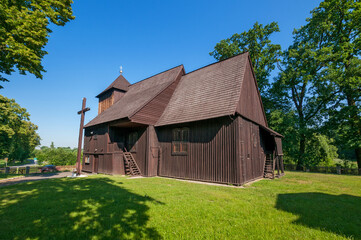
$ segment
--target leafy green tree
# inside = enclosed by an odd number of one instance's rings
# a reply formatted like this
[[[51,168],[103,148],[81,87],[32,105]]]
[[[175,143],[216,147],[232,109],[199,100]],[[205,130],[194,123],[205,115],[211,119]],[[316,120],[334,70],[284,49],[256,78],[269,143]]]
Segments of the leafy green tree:
[[[264,26],[256,22],[251,29],[240,34],[236,33],[229,38],[222,40],[214,46],[214,51],[209,54],[219,61],[244,52],[249,52],[260,92],[262,96],[266,112],[269,113],[270,104],[268,100],[268,96],[267,91],[270,86],[269,78],[271,73],[275,68],[276,64],[282,53],[280,44],[272,44],[270,37],[273,33],[280,31],[277,23],[273,22]]]
[[[59,166],[69,165],[73,165],[76,163],[77,157],[77,148],[72,149],[68,147],[59,147],[55,148],[54,144],[52,143],[50,147],[41,147],[41,149],[36,149],[33,154],[39,161],[41,163],[47,163]]]
[[[43,50],[48,41],[49,34],[51,31],[48,26],[51,22],[56,25],[63,26],[70,20],[74,19],[71,6],[73,0],[0,0],[0,81],[8,81],[3,74],[9,75],[17,68],[20,74],[25,74],[28,72],[34,75],[38,78],[42,78],[42,73],[45,71],[41,63],[42,58],[48,53]]]
[[[273,88],[274,96],[281,96],[287,100],[284,101],[291,103],[291,107],[294,111],[297,124],[295,126],[298,143],[298,147],[297,166],[302,167],[305,163],[305,154],[307,141],[319,127],[322,122],[328,105],[336,99],[333,86],[324,82],[325,77],[320,70],[324,67],[315,60],[311,51],[312,47],[312,43],[298,41],[296,30],[294,44],[284,52],[282,64],[283,68],[279,76],[273,84]]]
[[[307,24],[295,32],[295,41],[305,52],[308,58],[302,60],[304,63],[299,74],[304,76],[305,71],[307,76],[310,72],[307,68],[311,65],[314,70],[314,78],[318,78],[315,88],[321,100],[327,102],[328,110],[329,127],[336,129],[336,132],[346,148],[353,148],[355,153],[359,168],[361,168],[361,58],[361,2],[353,0],[325,0],[316,8],[312,12],[312,17],[307,20]],[[328,90],[324,91],[323,86]]]
[[[29,157],[31,153],[36,146],[40,144],[40,138],[36,131],[37,131],[37,126],[30,122],[29,115],[25,108],[21,108],[13,99],[9,99],[1,95],[0,96],[0,157],[8,157],[10,161],[14,160],[18,160],[22,161]]]
[[[338,157],[337,150],[338,150],[336,146],[334,145],[334,141],[333,139],[321,134],[314,133],[308,140],[307,147],[305,152],[306,158],[305,166],[319,166],[317,165],[329,166],[333,165],[334,161],[334,159]]]
[[[299,150],[298,146],[299,140],[297,115],[292,109],[288,109],[288,111],[282,109],[278,109],[271,112],[268,121],[269,126],[276,131],[283,134],[284,138],[283,143],[282,141],[284,156],[284,162],[286,163],[293,164],[297,163],[298,158],[299,154]]]

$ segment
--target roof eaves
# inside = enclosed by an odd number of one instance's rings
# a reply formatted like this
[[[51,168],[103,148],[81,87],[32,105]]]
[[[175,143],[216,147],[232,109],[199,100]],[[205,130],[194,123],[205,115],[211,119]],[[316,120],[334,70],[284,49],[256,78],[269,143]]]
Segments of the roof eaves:
[[[113,87],[110,88],[105,90],[97,95],[96,98],[101,98],[99,97],[105,94],[114,89],[116,89],[126,92],[124,90]]]
[[[271,129],[267,126],[265,126],[255,121],[248,118],[237,112],[236,114],[239,116],[241,116],[243,118],[256,124],[260,126],[258,127],[260,127],[269,132],[273,135],[284,138],[285,137],[281,134]]]
[[[280,134],[277,132],[267,127],[260,125],[259,125],[261,128],[267,131],[272,135],[283,138],[285,137],[281,134]]]
[[[124,121],[128,121],[131,122],[131,120],[127,117],[123,117],[125,118],[115,119],[117,120],[112,120],[104,122],[94,124],[88,125],[92,122],[91,121],[84,126],[84,128],[92,127],[95,126],[105,124],[107,123],[110,124],[114,122],[120,121],[120,120]]]
[[[223,117],[230,116],[228,117],[235,116],[235,114],[231,113],[228,114],[221,114],[217,116],[208,117],[200,119],[194,120],[188,120],[176,122],[167,123],[163,124],[158,124],[158,122],[154,125],[155,127],[170,126],[168,125],[182,124],[194,122],[197,122],[207,120]]]

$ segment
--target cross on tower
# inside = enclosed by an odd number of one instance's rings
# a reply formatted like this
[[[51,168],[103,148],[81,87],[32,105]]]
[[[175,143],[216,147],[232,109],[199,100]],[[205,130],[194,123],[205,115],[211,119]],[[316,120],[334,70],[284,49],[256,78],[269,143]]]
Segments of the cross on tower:
[[[86,98],[83,98],[82,105],[82,109],[77,113],[80,114],[81,114],[81,118],[79,135],[78,148],[77,157],[76,170],[77,175],[80,175],[81,169],[81,163],[80,165],[81,155],[82,142],[83,132],[84,120],[85,112],[89,111],[91,109],[87,107],[86,106]]]

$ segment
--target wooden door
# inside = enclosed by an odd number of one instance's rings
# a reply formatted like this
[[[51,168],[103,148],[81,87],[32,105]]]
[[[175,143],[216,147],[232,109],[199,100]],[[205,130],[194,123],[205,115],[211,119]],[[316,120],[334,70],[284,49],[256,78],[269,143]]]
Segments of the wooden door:
[[[251,131],[251,123],[247,121],[244,121],[245,124],[244,125],[243,131],[244,135],[243,134],[244,144],[245,163],[246,173],[245,180],[248,181],[252,179],[252,155],[251,136],[252,136]]]
[[[112,159],[113,157],[112,170],[112,174],[118,174],[125,175],[124,162],[123,153],[119,152],[118,153],[114,153]]]
[[[98,158],[97,163],[97,173],[107,173],[106,170],[106,168],[104,160],[104,155],[97,155]]]
[[[239,128],[240,137],[239,139],[240,159],[241,163],[240,161],[241,173],[240,171],[241,177],[240,179],[242,183],[243,183],[247,181],[247,162],[248,158],[247,153],[248,153],[247,134],[247,122],[242,119],[240,119]]]
[[[151,147],[151,155],[149,160],[148,171],[149,176],[157,176],[158,174],[159,155],[159,148],[157,147]]]
[[[99,159],[98,155],[94,155],[93,158],[93,171],[91,172],[95,173],[99,173],[98,172]]]

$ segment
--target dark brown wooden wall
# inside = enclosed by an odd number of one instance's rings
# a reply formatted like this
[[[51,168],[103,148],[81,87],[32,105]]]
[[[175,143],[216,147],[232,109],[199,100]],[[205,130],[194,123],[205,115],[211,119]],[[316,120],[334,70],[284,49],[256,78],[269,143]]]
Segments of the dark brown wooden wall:
[[[237,162],[237,141],[236,136],[237,122],[228,117],[177,125],[167,126],[157,128],[158,138],[161,151],[159,174],[161,176],[181,178],[222,183],[238,183]],[[189,150],[186,156],[172,155],[171,149],[172,131],[176,127],[189,127]]]
[[[169,86],[153,99],[144,107],[131,117],[131,120],[138,123],[153,125],[156,123],[164,111],[170,99],[180,80],[182,75],[182,71],[180,71],[180,73],[177,77],[175,81],[171,84]]]
[[[110,90],[100,96],[99,95],[98,113],[99,114],[106,110],[107,109],[120,99],[123,95],[124,97],[125,92],[117,89],[113,89],[111,90]]]
[[[101,113],[110,107],[114,102],[114,100],[113,91],[107,91],[109,92],[105,93],[99,97],[98,112],[99,115]]]
[[[277,153],[276,151],[277,155],[283,155],[282,140],[280,137],[275,137],[275,141],[277,148],[276,146]]]
[[[146,175],[146,154],[147,148],[146,150],[147,142],[147,132],[145,128],[141,128],[143,129],[134,129],[129,132],[136,131],[138,132],[138,140],[136,144],[135,151],[133,149],[127,150],[131,152],[142,174],[142,175]]]
[[[110,174],[114,173],[113,172],[113,168],[112,155],[110,154],[101,154],[97,156],[99,157],[97,173]]]
[[[90,152],[90,140],[91,142],[90,128],[86,128],[85,131],[84,135],[83,150],[85,152]]]
[[[263,110],[261,101],[251,68],[250,64],[247,65],[245,72],[244,81],[243,79],[241,94],[239,102],[236,111],[247,118],[264,126],[267,126],[265,117],[263,113]]]
[[[240,185],[263,176],[265,156],[265,152],[273,151],[275,146],[274,139],[270,134],[262,129],[255,123],[240,116],[236,117],[231,116],[214,119],[155,128],[153,126],[132,128],[110,128],[110,138],[108,138],[108,126],[102,126],[86,130],[84,146],[84,155],[90,155],[90,164],[83,164],[84,171],[112,174],[124,174],[124,167],[123,152],[114,150],[106,145],[114,145],[116,140],[127,139],[127,133],[138,131],[138,139],[135,148],[130,149],[141,171],[143,176],[162,176],[232,184]],[[187,155],[175,155],[171,153],[172,130],[179,127],[189,127],[189,150]],[[110,150],[104,152],[94,151],[101,148]],[[98,136],[94,141],[94,134]],[[93,131],[93,136],[89,135]]]
[[[83,161],[83,171],[109,174],[113,174],[113,161],[112,152],[109,151],[110,147],[109,130],[108,126],[104,124],[104,125],[95,126],[90,128],[85,129]],[[90,158],[90,163],[85,165],[84,159],[85,155],[88,155]]]
[[[124,164],[123,153],[119,152],[113,154],[113,160],[112,158],[113,164],[112,169],[113,167],[112,174],[117,174],[124,175],[125,173]]]
[[[264,147],[261,136],[259,126],[256,124],[241,117],[238,117],[239,135],[240,136],[238,140],[239,144],[240,162],[240,180],[241,184],[263,177],[265,160]]]
[[[157,135],[154,126],[150,125],[152,126],[148,126],[147,131],[148,140],[147,149],[147,155],[148,153],[147,160],[148,164],[147,165],[147,176],[157,176],[158,174],[159,151],[160,150]]]
[[[85,130],[84,143],[84,152],[93,153],[97,153],[99,154],[108,152],[107,151],[108,137],[108,128],[106,125],[102,125],[95,128],[86,128]],[[93,134],[90,133],[93,132]]]
[[[114,89],[113,92],[114,90],[113,95],[113,104],[119,100],[123,95],[124,97],[125,91],[121,91],[121,90]]]
[[[131,152],[137,163],[143,175],[147,175],[146,167],[147,167],[146,159],[147,149],[147,132],[145,127],[141,128],[109,128],[105,125],[97,126],[90,128],[86,128],[85,132],[84,143],[83,171],[92,172],[94,169],[96,173],[115,174],[124,174],[124,164],[122,148],[127,145],[128,134],[135,131],[138,133],[138,140],[134,147],[127,150]],[[85,154],[90,156],[90,163],[85,165],[84,161]],[[95,156],[99,159],[95,162]]]
[[[93,155],[85,154],[83,154],[82,170],[88,172],[92,172],[92,168],[94,159],[93,160]],[[85,156],[89,156],[89,164],[85,164],[84,160]]]

